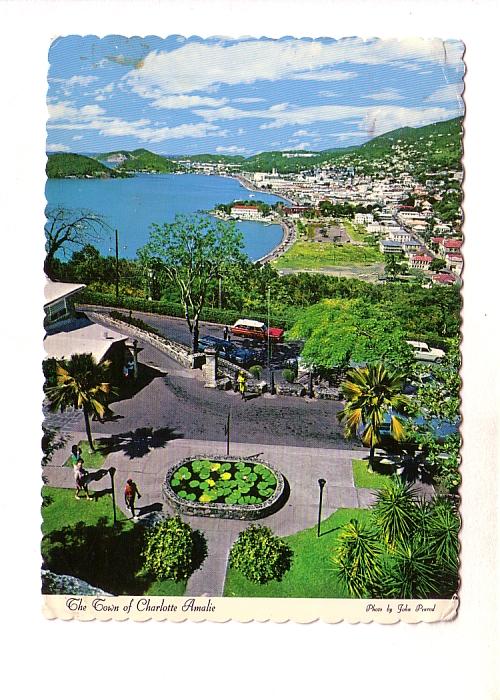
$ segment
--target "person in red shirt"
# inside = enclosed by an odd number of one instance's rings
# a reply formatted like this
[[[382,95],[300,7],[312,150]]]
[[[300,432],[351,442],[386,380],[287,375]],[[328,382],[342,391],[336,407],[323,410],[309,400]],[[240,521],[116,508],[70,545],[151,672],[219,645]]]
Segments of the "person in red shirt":
[[[125,502],[127,509],[131,511],[133,519],[135,516],[135,501],[136,495],[140,500],[141,496],[138,490],[137,486],[133,480],[129,478],[126,483],[125,488]]]

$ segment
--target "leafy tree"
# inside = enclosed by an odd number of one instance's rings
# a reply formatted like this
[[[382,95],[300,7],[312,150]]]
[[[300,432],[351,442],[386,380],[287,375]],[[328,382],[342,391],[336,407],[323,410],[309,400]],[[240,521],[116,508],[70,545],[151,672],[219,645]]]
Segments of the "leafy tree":
[[[431,263],[430,262],[429,268],[431,271],[438,272],[443,269],[446,268],[446,261],[440,258],[434,258]]]
[[[233,224],[216,220],[203,216],[191,216],[177,215],[174,222],[161,225],[153,224],[149,242],[142,250],[143,259],[156,259],[162,263],[165,276],[177,285],[184,310],[186,322],[192,336],[192,352],[198,352],[199,320],[201,312],[204,307],[210,287],[232,265],[242,260],[243,237]]]
[[[400,271],[400,265],[398,256],[394,254],[385,255],[385,266],[384,264],[385,274],[391,279],[396,279],[396,278]]]
[[[50,278],[54,268],[54,258],[59,251],[65,251],[68,246],[82,247],[88,243],[99,239],[104,229],[109,227],[102,217],[89,210],[82,209],[76,210],[68,209],[62,206],[47,207],[45,214],[47,221],[45,227],[46,245],[45,243],[46,257],[44,263],[44,271]]]
[[[97,364],[92,355],[88,354],[73,354],[69,360],[57,361],[56,371],[57,379],[57,384],[45,390],[50,402],[50,410],[54,412],[71,407],[83,410],[88,441],[90,450],[94,449],[89,418],[96,417],[102,419],[109,410],[108,405],[109,400],[117,393],[115,388],[110,385],[109,374],[111,365],[109,361]]]
[[[288,334],[289,339],[305,339],[302,355],[307,362],[313,366],[327,369],[347,365],[350,361],[361,364],[382,361],[389,367],[408,371],[415,359],[406,341],[407,335],[396,317],[388,310],[376,304],[371,304],[361,300],[348,300],[328,299],[301,311],[296,322]]]
[[[191,527],[186,523],[182,522],[179,515],[162,521],[146,531],[146,544],[143,552],[144,564],[144,569],[155,576],[157,580],[172,579],[176,581],[186,580],[192,571],[195,543]]]
[[[283,576],[290,568],[292,560],[293,552],[283,539],[276,537],[268,527],[257,525],[253,525],[241,532],[231,550],[230,557],[230,565],[241,572],[246,578],[253,582],[262,584],[272,580],[281,580]]]
[[[339,421],[345,422],[345,437],[355,437],[361,430],[361,439],[364,445],[369,446],[370,450],[369,461],[369,469],[373,471],[374,452],[377,445],[381,443],[381,429],[386,419],[386,415],[390,413],[390,432],[395,441],[400,441],[404,436],[404,428],[401,419],[396,416],[394,412],[405,412],[408,407],[408,398],[401,393],[405,378],[400,374],[387,370],[381,363],[377,365],[354,369],[348,372],[346,381],[342,385],[342,391],[346,399],[345,406],[338,414]]]
[[[371,526],[362,524],[357,519],[352,520],[342,528],[339,537],[339,547],[332,560],[341,580],[350,594],[356,597],[370,597],[375,586],[382,573],[381,569],[380,558],[383,548],[377,533]]]

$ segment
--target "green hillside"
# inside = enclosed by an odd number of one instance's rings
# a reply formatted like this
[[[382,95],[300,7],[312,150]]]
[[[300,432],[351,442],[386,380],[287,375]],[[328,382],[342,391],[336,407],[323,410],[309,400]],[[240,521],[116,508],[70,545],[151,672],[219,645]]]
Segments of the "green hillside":
[[[98,155],[99,159],[111,163],[116,163],[115,172],[120,173],[139,172],[162,173],[167,173],[174,172],[179,170],[179,166],[170,159],[152,152],[145,149],[138,149],[131,151],[124,150],[112,152]]]
[[[46,173],[48,178],[69,178],[67,177],[82,178],[88,177],[97,178],[112,178],[122,176],[93,158],[77,154],[69,153],[56,153],[49,154],[46,167]]]

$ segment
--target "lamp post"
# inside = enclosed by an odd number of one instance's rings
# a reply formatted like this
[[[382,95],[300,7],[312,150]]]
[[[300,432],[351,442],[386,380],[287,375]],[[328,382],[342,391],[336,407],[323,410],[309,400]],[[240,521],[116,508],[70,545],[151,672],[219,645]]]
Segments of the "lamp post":
[[[116,514],[115,488],[114,483],[114,478],[116,471],[115,467],[110,467],[108,470],[111,480],[111,489],[113,509],[113,526],[116,526],[117,521]]]
[[[322,508],[322,504],[323,490],[326,483],[326,479],[321,478],[319,480],[318,478],[318,483],[320,491],[319,502],[318,522],[317,531],[317,537],[320,537],[321,516]]]

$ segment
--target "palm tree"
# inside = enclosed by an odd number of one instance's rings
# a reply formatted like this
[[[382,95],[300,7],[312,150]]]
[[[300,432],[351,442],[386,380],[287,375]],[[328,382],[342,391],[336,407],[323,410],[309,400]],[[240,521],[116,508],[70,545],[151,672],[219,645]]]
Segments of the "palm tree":
[[[47,395],[50,401],[50,410],[54,412],[70,407],[83,409],[86,430],[90,451],[94,450],[90,425],[90,417],[97,417],[102,419],[107,409],[110,398],[117,393],[115,388],[111,386],[108,375],[111,364],[108,360],[98,365],[91,354],[74,354],[68,361],[58,361],[56,367],[57,384],[47,390]]]
[[[354,518],[342,528],[339,538],[339,547],[336,554],[332,559],[339,577],[351,595],[358,597],[370,597],[374,589],[378,584],[381,573],[380,558],[382,547],[377,534],[370,526],[360,523]]]
[[[400,441],[404,436],[404,428],[400,419],[394,415],[392,411],[404,412],[409,404],[408,399],[401,393],[404,383],[404,375],[389,370],[379,363],[372,366],[353,369],[348,372],[346,380],[342,385],[341,389],[347,400],[343,410],[338,413],[339,421],[345,421],[345,436],[349,438],[356,436],[360,430],[363,444],[370,447],[369,470],[373,471],[374,452],[376,447],[381,441],[381,428],[386,414],[391,412],[390,427],[390,432],[395,441]]]

